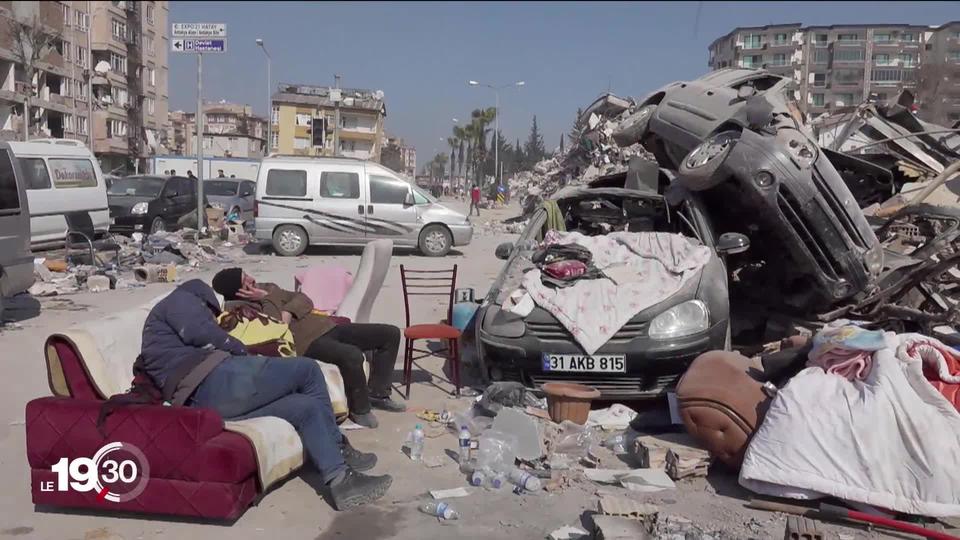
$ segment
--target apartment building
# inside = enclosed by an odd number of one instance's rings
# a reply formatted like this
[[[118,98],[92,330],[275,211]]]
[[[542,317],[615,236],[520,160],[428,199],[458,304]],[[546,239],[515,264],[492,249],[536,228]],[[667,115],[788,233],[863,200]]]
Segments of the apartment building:
[[[960,20],[943,25],[931,33],[925,45],[928,60],[921,65],[921,82],[920,93],[925,97],[920,109],[930,118],[946,119],[945,125],[954,125],[960,122]]]
[[[381,144],[381,154],[379,162],[385,166],[397,172],[412,178],[416,176],[416,150],[414,147],[407,145],[403,139],[398,137],[386,135]]]
[[[951,101],[943,102],[931,88],[960,84],[956,68],[960,67],[960,59],[951,60],[952,50],[960,50],[956,36],[959,23],[953,22],[937,27],[910,25],[851,25],[807,26],[797,23],[737,28],[714,41],[709,48],[709,66],[713,69],[732,67],[765,69],[794,79],[798,82],[795,95],[805,113],[811,118],[833,109],[856,105],[871,99],[881,101],[895,97],[903,89],[915,93],[919,116],[927,120],[942,123],[949,121]],[[946,79],[936,86],[925,80],[933,73]]]
[[[224,101],[204,103],[204,127],[203,152],[205,157],[218,157],[259,158],[265,156],[266,132],[266,120],[253,114],[251,105],[229,103]],[[168,140],[167,149],[171,154],[196,155],[196,116],[194,112],[173,111],[169,115]]]
[[[273,125],[272,132],[271,153],[298,155],[335,155],[376,160],[380,160],[386,113],[383,92],[360,89],[339,89],[323,86],[280,84],[272,97],[271,121]],[[340,110],[339,133],[339,152],[334,151],[336,112],[338,105]]]

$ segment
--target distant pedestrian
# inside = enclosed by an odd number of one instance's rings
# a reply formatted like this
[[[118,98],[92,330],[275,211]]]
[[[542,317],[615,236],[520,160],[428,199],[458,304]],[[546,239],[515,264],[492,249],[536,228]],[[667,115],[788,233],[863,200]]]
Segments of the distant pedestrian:
[[[171,169],[170,171],[170,175],[172,176],[176,176],[177,174],[175,169]]]
[[[164,170],[163,174],[165,175],[163,176],[167,176],[170,175],[170,171],[168,170]]]
[[[193,170],[188,170],[187,175],[188,178],[194,180],[196,179],[196,177],[192,171]]]
[[[218,178],[226,178],[226,176],[223,170],[221,169],[219,170],[218,171]]]
[[[470,207],[468,211],[468,215],[472,215],[474,208],[478,217],[480,214],[479,204],[481,199],[481,191],[479,186],[474,185],[471,191],[471,202]]]

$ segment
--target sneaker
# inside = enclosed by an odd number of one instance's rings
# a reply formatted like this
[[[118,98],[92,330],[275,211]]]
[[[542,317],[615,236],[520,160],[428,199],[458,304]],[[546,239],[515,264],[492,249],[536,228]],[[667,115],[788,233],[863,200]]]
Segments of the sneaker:
[[[378,427],[378,422],[376,418],[371,411],[365,414],[361,414],[349,413],[349,419],[355,423],[362,426],[373,429]]]
[[[370,396],[371,407],[390,412],[395,412],[399,413],[406,412],[407,408],[405,404],[393,400],[389,397],[381,398]]]
[[[335,508],[341,511],[372,502],[384,496],[392,483],[391,475],[372,476],[363,474],[352,469],[348,468],[343,479],[330,486],[330,494]]]
[[[341,453],[347,466],[353,470],[359,472],[364,472],[372,469],[376,464],[378,460],[376,454],[370,453],[365,453],[358,450],[353,447],[345,440],[345,444],[341,446]]]

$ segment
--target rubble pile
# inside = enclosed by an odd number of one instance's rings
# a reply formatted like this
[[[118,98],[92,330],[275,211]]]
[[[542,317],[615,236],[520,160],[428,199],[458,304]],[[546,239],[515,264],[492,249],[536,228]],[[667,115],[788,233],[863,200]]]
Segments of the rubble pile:
[[[584,126],[578,140],[574,141],[564,152],[536,164],[532,171],[521,171],[510,180],[510,191],[523,202],[525,214],[529,214],[541,200],[548,199],[566,185],[586,184],[603,176],[625,172],[630,158],[640,156],[653,160],[653,156],[638,143],[625,147],[620,147],[613,137],[636,110],[637,105],[634,101],[621,98],[612,94],[605,94],[595,101],[581,116],[580,123]]]

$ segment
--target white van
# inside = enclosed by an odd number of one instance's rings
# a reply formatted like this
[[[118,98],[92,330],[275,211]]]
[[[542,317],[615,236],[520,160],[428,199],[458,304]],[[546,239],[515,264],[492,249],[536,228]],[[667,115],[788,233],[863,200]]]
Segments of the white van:
[[[393,171],[374,162],[348,158],[270,157],[263,160],[258,174],[255,209],[256,238],[272,241],[277,254],[289,256],[301,255],[308,245],[360,245],[379,238],[389,238],[398,246],[419,248],[427,256],[444,256],[454,246],[467,245],[472,238],[473,226],[465,215],[445,207],[424,191],[402,179]]]
[[[28,142],[10,142],[10,148],[17,160],[23,173],[30,213],[31,245],[35,247],[57,247],[63,244],[67,227],[65,214],[73,212],[85,212],[89,214],[96,232],[107,232],[111,222],[108,208],[105,182],[97,160],[82,142],[68,139],[35,139]]]

